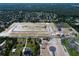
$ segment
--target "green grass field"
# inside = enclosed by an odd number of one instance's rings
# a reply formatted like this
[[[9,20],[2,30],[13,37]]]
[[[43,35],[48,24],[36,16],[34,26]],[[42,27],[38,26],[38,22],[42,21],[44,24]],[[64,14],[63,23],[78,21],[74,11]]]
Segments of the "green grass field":
[[[74,48],[69,48],[69,43],[67,39],[66,38],[63,42],[63,44],[67,49],[70,55],[73,56],[79,56],[79,52],[76,52],[78,51]]]
[[[23,48],[25,44],[26,39],[17,39],[17,44],[14,46],[12,47],[17,49],[16,50],[15,53],[10,52],[13,50],[10,51],[9,55],[15,56],[19,56],[23,54],[21,54],[23,49]]]
[[[39,55],[40,51],[40,47],[38,43],[37,44],[36,39],[28,39],[27,42],[28,42],[26,47],[30,47],[32,50],[33,56]]]

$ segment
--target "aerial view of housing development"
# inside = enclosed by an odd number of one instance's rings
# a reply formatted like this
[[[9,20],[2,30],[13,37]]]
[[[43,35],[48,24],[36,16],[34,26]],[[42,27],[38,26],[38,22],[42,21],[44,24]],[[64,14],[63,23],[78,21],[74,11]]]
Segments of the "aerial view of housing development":
[[[0,56],[79,56],[79,5],[78,3],[74,4],[76,3],[0,3]]]

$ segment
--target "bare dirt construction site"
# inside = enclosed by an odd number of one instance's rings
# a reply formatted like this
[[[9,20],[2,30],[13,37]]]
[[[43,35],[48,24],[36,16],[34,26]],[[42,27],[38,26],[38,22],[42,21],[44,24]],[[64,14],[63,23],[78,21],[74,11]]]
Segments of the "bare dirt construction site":
[[[24,22],[21,23],[17,22],[19,23],[14,23],[11,25],[10,26],[9,28],[8,28],[4,31],[0,33],[0,36],[4,36],[5,37],[6,36],[11,37],[24,38],[32,37],[33,39],[33,37],[36,38],[47,38],[51,40],[49,41],[47,41],[45,42],[49,44],[45,46],[45,49],[40,48],[40,55],[43,56],[47,56],[45,55],[49,56],[47,55],[52,56],[53,55],[59,56],[63,56],[70,55],[66,52],[65,52],[63,47],[61,43],[61,39],[57,38],[56,39],[57,35],[56,33],[58,33],[58,31],[56,25],[53,23],[34,23],[26,22],[28,23]],[[49,48],[52,46],[54,46],[56,50],[54,55],[53,53],[52,54],[52,50],[51,52]],[[44,45],[40,46],[43,47],[43,46]],[[61,51],[63,52],[58,52]],[[42,41],[44,41],[43,39]]]
[[[54,23],[27,23],[21,22],[23,23],[14,23],[8,28],[6,32],[10,34],[8,35],[12,37],[17,37],[15,36],[20,37],[50,37],[51,35],[51,31],[50,33],[51,29],[49,27]]]

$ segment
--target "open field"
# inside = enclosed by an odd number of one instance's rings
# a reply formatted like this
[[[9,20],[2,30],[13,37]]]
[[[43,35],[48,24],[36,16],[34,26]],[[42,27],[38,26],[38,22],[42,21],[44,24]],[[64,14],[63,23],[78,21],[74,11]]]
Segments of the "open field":
[[[24,32],[31,31],[46,31],[46,27],[45,29],[46,25],[45,23],[17,23],[18,27],[17,25],[13,30],[13,32],[23,32],[26,31]]]
[[[23,23],[14,23],[4,32],[8,33],[8,36],[13,37],[50,37],[51,35],[51,31],[52,33],[51,28],[53,24],[54,23],[27,23],[21,22]]]

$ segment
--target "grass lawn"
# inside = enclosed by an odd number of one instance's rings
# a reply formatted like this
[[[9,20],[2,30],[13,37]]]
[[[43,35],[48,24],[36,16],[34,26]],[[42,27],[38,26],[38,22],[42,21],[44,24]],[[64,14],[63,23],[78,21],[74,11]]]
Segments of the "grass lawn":
[[[61,27],[66,28],[70,28],[70,25],[67,23],[60,23]],[[57,24],[56,22],[55,24]]]
[[[40,51],[40,47],[38,43],[37,43],[35,39],[31,39],[29,40],[30,39],[27,40],[28,42],[26,47],[30,47],[32,50],[33,56],[38,55]]]
[[[17,43],[18,42],[13,48],[15,47],[16,48],[16,52],[14,53],[10,52],[9,56],[10,55],[16,56],[20,56],[22,52],[23,48],[25,44],[26,39],[17,39]],[[12,51],[12,50],[11,49],[11,51]]]
[[[78,52],[73,48],[72,48],[68,49],[68,50],[71,56],[79,56],[79,52]]]
[[[64,45],[67,47],[69,44],[67,39],[66,38],[63,42],[63,46]]]
[[[74,38],[77,40],[79,40],[79,34]]]
[[[69,24],[65,23],[63,25],[64,28],[69,28],[71,26]]]
[[[73,56],[79,56],[79,52],[77,52],[75,48],[71,48],[67,47],[69,46],[69,43],[67,39],[66,38],[63,42],[63,44],[67,49],[70,55]]]

